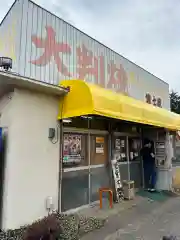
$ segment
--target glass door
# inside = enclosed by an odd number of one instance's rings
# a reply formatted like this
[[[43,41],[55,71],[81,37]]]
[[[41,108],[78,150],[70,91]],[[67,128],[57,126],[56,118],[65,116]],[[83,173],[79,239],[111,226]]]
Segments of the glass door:
[[[130,180],[133,180],[135,184],[135,187],[138,188],[142,186],[142,178],[143,174],[142,169],[142,165],[140,153],[141,147],[141,139],[138,137],[128,137],[129,153],[129,160],[130,176]]]
[[[128,180],[128,163],[127,146],[127,137],[125,136],[114,136],[113,139],[112,157],[118,159],[120,171],[121,177],[121,181],[126,180]]]
[[[61,197],[62,205],[62,211],[64,211],[75,208],[85,205],[89,203],[89,193],[88,189],[89,185],[89,172],[87,148],[87,134],[79,133],[72,133],[64,133],[63,154],[63,168],[62,191],[62,199]]]
[[[103,187],[109,187],[110,185],[108,170],[107,166],[108,164],[108,135],[103,135],[99,134],[93,135],[91,134],[90,140],[91,138],[90,159],[90,202],[98,201],[99,197],[98,190]]]

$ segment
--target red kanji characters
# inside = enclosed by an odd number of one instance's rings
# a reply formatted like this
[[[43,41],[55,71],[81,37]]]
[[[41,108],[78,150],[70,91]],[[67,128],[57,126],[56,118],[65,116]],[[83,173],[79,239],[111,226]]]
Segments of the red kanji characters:
[[[59,53],[71,54],[71,47],[66,43],[57,43],[55,38],[56,36],[56,34],[53,28],[49,26],[47,26],[46,29],[47,35],[45,39],[42,39],[36,36],[32,36],[32,41],[38,49],[39,48],[44,49],[44,52],[38,59],[31,61],[31,63],[40,66],[44,66],[50,62],[51,61],[51,57],[53,57],[56,64],[59,72],[63,74],[64,76],[68,76],[70,77],[71,75],[68,70],[68,69],[63,63],[59,55]]]
[[[105,65],[104,56],[100,55],[102,56],[99,56],[99,68],[100,72],[99,73],[99,79],[98,83],[103,87],[105,87]]]
[[[93,56],[93,52],[89,50],[83,45],[81,46],[83,47],[77,47],[77,77],[84,80],[87,75],[91,75],[94,76],[95,80],[95,82],[100,84],[100,85],[104,86],[104,60],[103,56],[97,57]],[[100,69],[100,73],[99,75],[99,71]]]
[[[108,88],[112,88],[120,92],[122,92],[128,94],[128,78],[126,73],[122,65],[120,64],[118,68],[115,63],[112,60],[110,64],[108,64],[109,81],[107,85]]]

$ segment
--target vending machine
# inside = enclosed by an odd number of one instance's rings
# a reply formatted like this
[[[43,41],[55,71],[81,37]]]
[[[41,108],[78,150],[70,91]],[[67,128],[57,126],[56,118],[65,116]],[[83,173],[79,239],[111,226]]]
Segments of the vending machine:
[[[165,129],[155,128],[149,128],[148,130],[144,131],[144,137],[146,137],[153,141],[154,145],[155,156],[156,164],[156,170],[157,176],[156,189],[159,190],[168,190],[168,191],[172,189],[172,159],[174,154],[173,147],[173,133]]]
[[[157,167],[162,166],[164,166],[166,162],[167,158],[166,153],[166,145],[165,138],[163,142],[163,140],[156,140],[155,143],[155,154]]]
[[[172,160],[174,156],[173,145],[173,136],[170,131],[166,131],[164,138],[165,139],[157,139],[156,141],[155,154],[157,166],[157,179],[156,188],[159,190],[168,190],[168,191],[172,190],[172,181],[173,177],[172,170]]]

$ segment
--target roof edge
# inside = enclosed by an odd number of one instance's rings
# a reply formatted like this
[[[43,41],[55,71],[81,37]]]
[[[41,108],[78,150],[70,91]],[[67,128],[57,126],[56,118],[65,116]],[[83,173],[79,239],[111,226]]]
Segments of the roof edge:
[[[0,23],[0,27],[1,26],[7,17],[10,12],[14,6],[15,4],[18,0],[15,0],[11,6],[6,14]]]
[[[62,96],[68,93],[68,89],[64,87],[59,86],[43,82],[33,79],[25,77],[15,74],[8,72],[9,73],[1,71],[0,72],[0,88],[5,87],[26,89],[31,91],[44,93],[47,94],[59,96]]]

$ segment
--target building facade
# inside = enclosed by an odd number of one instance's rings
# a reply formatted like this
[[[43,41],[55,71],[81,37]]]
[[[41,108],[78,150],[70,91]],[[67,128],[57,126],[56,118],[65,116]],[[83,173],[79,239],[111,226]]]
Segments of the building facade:
[[[15,89],[13,93],[11,91],[11,100],[9,100],[9,94],[4,96],[1,112],[2,116],[1,121],[1,127],[6,127],[8,132],[7,152],[6,161],[6,166],[4,194],[3,211],[2,227],[7,229],[17,227],[25,223],[29,222],[47,214],[45,203],[47,197],[50,196],[53,198],[55,208],[57,208],[58,182],[59,147],[58,144],[54,145],[48,141],[48,134],[47,134],[49,126],[56,127],[56,116],[58,112],[58,104],[59,98],[54,96],[48,96],[45,94],[40,93],[38,94],[28,90],[24,91]],[[46,105],[46,110],[42,107]],[[44,116],[46,116],[46,120],[44,120]]]
[[[1,23],[0,32],[1,39],[0,46],[0,54],[12,57],[13,61],[13,71],[23,76],[58,85],[61,79],[78,79],[97,84],[114,91],[120,92],[137,99],[169,109],[170,105],[169,100],[169,85],[138,66],[107,47],[92,38],[56,16],[30,1],[26,0],[16,0],[9,12]]]
[[[166,142],[166,132],[163,128],[176,130],[175,116],[168,111],[170,107],[169,94],[169,85],[161,80],[64,21],[29,0],[16,0],[12,7],[3,20],[0,27],[0,56],[11,57],[13,61],[13,74],[0,73],[0,85],[4,92],[0,93],[0,110],[1,114],[0,127],[7,128],[8,136],[7,167],[5,171],[5,183],[3,199],[2,228],[9,228],[28,223],[47,214],[45,203],[48,196],[52,197],[54,209],[65,211],[87,205],[98,200],[98,188],[103,187],[112,187],[112,178],[107,168],[114,153],[119,153],[121,148],[121,161],[119,165],[122,180],[134,180],[136,189],[142,187],[143,183],[142,165],[140,157],[140,151],[143,136],[149,137],[153,141]],[[80,109],[79,114],[74,115],[72,110],[79,107],[83,101],[76,96],[84,96],[84,108],[89,105],[82,88],[80,93],[73,90],[79,82],[90,93],[89,98],[94,100],[94,105],[98,103],[98,107],[84,112]],[[57,94],[57,89],[51,90],[53,88],[58,88],[59,82],[64,87],[72,86],[69,93],[63,89],[66,95]],[[63,129],[59,130],[59,121],[66,120],[66,113],[70,113],[71,122],[63,122]],[[49,129],[54,129],[56,133],[56,139],[50,139]],[[73,96],[72,101],[68,101],[68,108],[62,107],[66,100]],[[169,166],[162,172],[169,175]],[[163,189],[170,189],[169,182]],[[161,181],[166,178],[171,180],[171,178],[161,176]],[[94,82],[94,91],[95,97],[91,88]],[[100,109],[100,99],[103,103]],[[119,114],[124,112],[124,118]],[[105,113],[95,111],[99,109]],[[21,207],[22,214],[18,214]],[[154,109],[150,104],[157,106]],[[114,114],[107,114],[107,110],[112,113]],[[167,160],[171,162],[171,156]],[[112,91],[103,92],[108,89]]]

